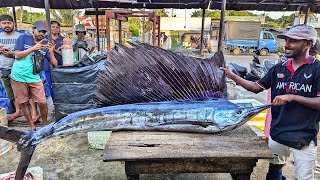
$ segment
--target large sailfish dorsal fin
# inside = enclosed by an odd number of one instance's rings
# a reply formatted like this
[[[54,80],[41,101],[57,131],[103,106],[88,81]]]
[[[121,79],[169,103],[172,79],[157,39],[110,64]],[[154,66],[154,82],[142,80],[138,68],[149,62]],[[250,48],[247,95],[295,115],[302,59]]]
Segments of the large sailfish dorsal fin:
[[[107,68],[107,72],[99,74],[97,89],[97,102],[98,106],[106,106],[122,104],[126,104],[144,102],[150,102],[193,99],[204,98],[226,98],[226,86],[225,73],[219,68],[225,64],[225,62],[222,52],[217,52],[214,56],[209,59],[201,59],[182,55],[170,51],[144,44],[138,43],[130,43],[131,47],[126,47],[116,43],[117,48],[108,53],[109,59],[106,63]]]

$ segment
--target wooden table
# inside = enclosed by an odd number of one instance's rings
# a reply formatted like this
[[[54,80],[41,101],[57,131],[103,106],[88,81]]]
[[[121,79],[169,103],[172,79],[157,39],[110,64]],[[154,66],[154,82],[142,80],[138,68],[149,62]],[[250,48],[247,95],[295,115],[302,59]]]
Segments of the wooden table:
[[[219,135],[189,133],[167,132],[143,132],[135,131],[113,132],[105,149],[103,157],[104,161],[125,161],[125,169],[128,179],[139,179],[139,174],[183,173],[230,173],[233,179],[249,179],[258,159],[269,159],[273,157],[271,151],[268,147],[266,142],[264,142],[258,138],[248,125],[244,125],[238,129]]]

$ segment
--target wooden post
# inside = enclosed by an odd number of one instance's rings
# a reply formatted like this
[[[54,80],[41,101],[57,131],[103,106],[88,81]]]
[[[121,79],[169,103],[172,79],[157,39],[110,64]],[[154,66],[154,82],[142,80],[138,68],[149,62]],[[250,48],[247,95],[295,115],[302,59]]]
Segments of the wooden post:
[[[307,25],[308,17],[310,10],[310,6],[312,5],[308,4],[306,14],[305,15],[304,24]]]
[[[46,20],[48,27],[48,36],[49,42],[53,43],[51,42],[53,42],[51,31],[51,27],[50,12],[50,4],[49,0],[45,0],[45,6]]]
[[[96,22],[95,20],[96,24],[96,33],[97,43],[98,51],[100,51],[100,36],[99,31],[100,33],[99,28],[100,30],[99,25],[99,13],[98,4],[97,0],[96,0],[95,5],[96,15],[95,13],[96,17]]]
[[[111,50],[110,39],[110,18],[108,18],[107,13],[106,11],[105,15],[106,13],[106,32],[107,46],[107,50],[110,51]]]
[[[145,17],[143,17],[142,20],[142,42],[145,43]]]
[[[118,31],[119,35],[118,34],[119,37],[119,44],[122,44],[122,26],[121,28],[122,24],[122,21],[120,20],[118,20],[118,27],[119,25],[118,29],[119,33]]]
[[[225,17],[226,4],[226,0],[222,0],[221,11],[220,25],[219,30],[219,36],[218,47],[218,51],[221,51],[222,49],[222,44],[224,36],[225,27],[224,23]]]
[[[156,16],[157,21],[156,21],[158,25],[157,30],[158,28],[158,47],[161,47],[160,40],[161,31],[160,28],[160,16]]]
[[[202,12],[202,22],[201,33],[200,42],[201,40],[200,45],[200,55],[202,55],[203,47],[203,40],[204,30],[205,16],[205,10],[203,7]]]
[[[17,19],[15,6],[15,2],[14,0],[14,4],[12,8],[13,8],[12,11],[13,11],[13,15],[15,26],[15,30],[18,30]]]
[[[152,15],[153,23],[152,38],[152,45],[155,46],[156,36],[155,37],[156,23],[156,15],[154,12]]]

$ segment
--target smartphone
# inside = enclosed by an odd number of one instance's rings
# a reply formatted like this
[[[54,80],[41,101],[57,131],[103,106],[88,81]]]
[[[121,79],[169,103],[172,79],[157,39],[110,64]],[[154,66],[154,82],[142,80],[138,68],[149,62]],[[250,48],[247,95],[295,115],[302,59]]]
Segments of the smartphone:
[[[43,39],[42,41],[42,45],[47,45],[49,42],[49,40],[47,39]]]

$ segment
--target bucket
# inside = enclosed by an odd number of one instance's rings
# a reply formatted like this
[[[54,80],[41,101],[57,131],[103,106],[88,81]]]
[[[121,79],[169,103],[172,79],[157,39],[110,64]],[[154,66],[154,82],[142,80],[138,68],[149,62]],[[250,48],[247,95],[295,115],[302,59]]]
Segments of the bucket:
[[[63,50],[62,48],[62,54],[63,66],[73,66],[74,64],[74,53],[72,49],[68,49],[64,48]]]

